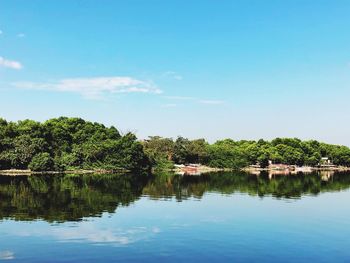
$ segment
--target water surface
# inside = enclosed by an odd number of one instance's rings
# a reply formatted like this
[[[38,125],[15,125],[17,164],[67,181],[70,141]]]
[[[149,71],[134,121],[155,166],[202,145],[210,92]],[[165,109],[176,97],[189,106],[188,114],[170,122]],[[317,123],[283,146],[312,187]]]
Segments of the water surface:
[[[328,173],[286,176],[250,175],[238,173],[220,173],[197,176],[183,176],[163,173],[156,176],[134,175],[79,175],[18,177],[0,177],[0,259],[16,262],[94,262],[99,261],[126,262],[189,262],[193,261],[208,262],[307,262],[314,260],[320,262],[345,262],[350,260],[350,205],[350,173],[329,174]]]

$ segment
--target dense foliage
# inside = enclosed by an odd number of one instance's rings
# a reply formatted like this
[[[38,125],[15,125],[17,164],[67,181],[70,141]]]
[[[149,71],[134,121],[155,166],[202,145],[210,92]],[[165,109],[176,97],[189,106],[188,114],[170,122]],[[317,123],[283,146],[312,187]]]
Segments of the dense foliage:
[[[207,143],[204,139],[194,140],[190,140],[180,137],[174,141],[168,138],[155,137],[151,137],[143,143],[146,151],[153,159],[155,163],[164,161],[182,164],[191,163],[202,163],[213,167],[232,168],[239,168],[257,163],[264,167],[268,165],[270,161],[277,163],[302,166],[302,165],[315,166],[320,164],[322,157],[327,157],[334,165],[350,166],[350,150],[348,147],[328,144],[319,142],[314,140],[305,141],[295,138],[277,138],[269,142],[264,140],[254,141],[240,140],[242,141],[235,141],[228,139],[218,141],[213,144]]]
[[[126,169],[130,170],[148,168],[149,164],[147,156],[144,154],[143,147],[134,134],[128,133],[122,136],[115,127],[108,128],[101,124],[85,121],[79,118],[70,118],[63,117],[55,119],[51,119],[43,123],[27,120],[16,122],[10,122],[0,119],[0,169],[7,169],[12,168],[21,169],[25,169],[29,168],[36,171],[51,170],[84,169]]]
[[[128,133],[122,136],[115,127],[106,127],[102,124],[85,121],[79,118],[71,118],[61,117],[55,119],[51,119],[43,123],[27,120],[16,122],[8,122],[0,118],[0,169],[30,169],[34,171],[81,169],[125,169],[130,170],[155,168],[162,169],[172,168],[174,164],[200,163],[214,167],[236,169],[253,164],[258,164],[263,167],[267,166],[269,162],[296,165],[304,165],[315,166],[320,163],[322,157],[327,157],[334,165],[350,166],[350,151],[348,147],[322,143],[314,140],[304,141],[294,138],[278,138],[271,141],[260,140],[255,142],[246,140],[236,141],[229,139],[221,140],[211,144],[202,139],[190,140],[179,136],[176,140],[156,136],[142,142],[138,141],[134,134]]]
[[[40,153],[36,155],[35,155],[28,166],[29,169],[33,171],[50,171],[54,170],[54,161],[50,155],[49,153]]]

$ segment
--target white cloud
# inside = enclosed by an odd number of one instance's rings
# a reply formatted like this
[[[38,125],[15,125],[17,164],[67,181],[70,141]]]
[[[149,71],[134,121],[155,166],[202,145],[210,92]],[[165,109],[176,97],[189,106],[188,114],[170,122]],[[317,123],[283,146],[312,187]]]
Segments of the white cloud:
[[[22,68],[22,64],[20,62],[6,59],[2,57],[0,57],[0,68],[1,66],[4,67],[18,70]]]
[[[20,38],[24,38],[25,36],[25,34],[24,33],[21,33],[17,34],[17,37]]]
[[[54,82],[18,82],[12,83],[14,87],[25,89],[42,90],[66,92],[70,92],[77,93],[81,95],[86,98],[95,99],[99,99],[103,98],[106,94],[121,93],[148,93],[159,94],[163,92],[160,89],[156,87],[156,85],[151,82],[138,80],[130,77],[121,77],[116,76],[112,77],[83,78],[76,78],[64,79]]]

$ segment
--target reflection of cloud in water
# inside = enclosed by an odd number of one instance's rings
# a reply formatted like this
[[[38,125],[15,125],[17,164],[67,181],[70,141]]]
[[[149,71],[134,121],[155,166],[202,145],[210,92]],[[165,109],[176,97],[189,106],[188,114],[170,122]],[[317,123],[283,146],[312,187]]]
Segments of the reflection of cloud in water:
[[[105,229],[83,228],[70,229],[62,228],[57,228],[52,231],[52,235],[60,241],[65,242],[83,242],[87,241],[91,243],[108,243],[113,244],[126,245],[133,242],[133,235],[128,235],[119,230],[120,231],[114,231],[110,229]]]
[[[153,233],[159,233],[162,231],[157,227],[153,227],[152,230]]]
[[[205,223],[222,223],[226,221],[224,218],[223,218],[212,216],[213,217],[208,217],[201,220],[200,221],[200,222]]]
[[[14,252],[10,251],[0,251],[0,260],[11,260],[15,258],[14,256]]]
[[[98,227],[91,222],[85,222],[74,227],[70,227],[65,224],[57,226],[51,227],[50,231],[44,231],[41,229],[33,230],[29,229],[16,234],[22,236],[50,236],[55,239],[61,242],[80,242],[84,243],[84,242],[101,245],[104,244],[114,245],[115,246],[126,245],[150,238],[162,231],[157,227],[134,227],[126,229],[118,228],[110,228],[112,227],[104,228]]]
[[[192,226],[191,225],[187,223],[173,223],[171,226],[172,228],[177,229],[184,228]]]

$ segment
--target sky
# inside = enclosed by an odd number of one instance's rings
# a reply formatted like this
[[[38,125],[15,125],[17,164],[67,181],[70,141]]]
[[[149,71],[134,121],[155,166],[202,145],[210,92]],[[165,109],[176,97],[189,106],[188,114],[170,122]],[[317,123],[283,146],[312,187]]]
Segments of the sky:
[[[218,139],[231,138],[235,140],[283,137],[298,137],[302,139],[315,139],[331,143],[350,145],[350,105],[350,0],[220,0],[187,1],[183,0],[133,0],[123,1],[101,0],[0,0],[0,117],[13,121],[29,118],[40,121],[61,116],[78,117],[115,126],[122,132],[135,132],[141,139],[153,135],[175,138],[179,135],[190,138],[204,138],[212,142]]]

